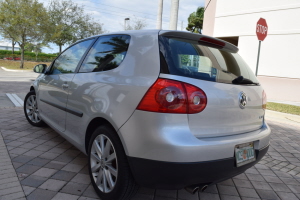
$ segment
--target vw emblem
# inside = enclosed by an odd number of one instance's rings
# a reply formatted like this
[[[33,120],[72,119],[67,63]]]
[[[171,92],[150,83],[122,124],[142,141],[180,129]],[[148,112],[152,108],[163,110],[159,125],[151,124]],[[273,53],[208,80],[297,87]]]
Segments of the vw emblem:
[[[240,108],[244,109],[247,103],[247,97],[245,93],[244,92],[240,92],[239,97],[239,104]]]

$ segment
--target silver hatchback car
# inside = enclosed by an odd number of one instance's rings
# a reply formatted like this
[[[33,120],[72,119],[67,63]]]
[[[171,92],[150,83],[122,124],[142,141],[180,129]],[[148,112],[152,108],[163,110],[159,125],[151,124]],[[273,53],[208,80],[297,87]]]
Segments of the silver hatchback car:
[[[143,30],[112,33],[95,36],[76,42],[59,55],[50,66],[38,65],[34,68],[35,72],[41,73],[31,87],[24,101],[24,112],[29,123],[35,126],[42,126],[47,124],[88,156],[89,164],[89,173],[95,190],[103,200],[113,200],[130,199],[136,192],[139,185],[149,187],[163,189],[178,189],[185,188],[193,194],[199,189],[204,190],[207,186],[240,174],[257,163],[267,152],[270,139],[270,129],[264,120],[266,101],[266,95],[252,71],[237,53],[239,48],[231,44],[215,38],[187,32],[155,30]]]

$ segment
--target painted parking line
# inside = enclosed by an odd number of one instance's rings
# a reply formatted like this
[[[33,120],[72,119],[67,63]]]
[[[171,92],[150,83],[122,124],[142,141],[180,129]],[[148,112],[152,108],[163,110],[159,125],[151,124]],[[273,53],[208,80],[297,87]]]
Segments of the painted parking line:
[[[15,94],[6,93],[6,95],[16,107],[23,107],[23,100],[21,99]]]

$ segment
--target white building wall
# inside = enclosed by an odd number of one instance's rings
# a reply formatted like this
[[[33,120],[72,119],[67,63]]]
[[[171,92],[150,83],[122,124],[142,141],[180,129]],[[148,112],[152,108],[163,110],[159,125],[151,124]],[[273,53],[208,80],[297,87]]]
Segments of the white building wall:
[[[7,41],[0,41],[0,50],[12,50],[12,43]],[[18,44],[17,43],[14,47],[15,52],[16,51],[20,51],[20,48]]]
[[[300,24],[298,21],[300,18],[300,0],[253,0],[249,1],[233,0],[217,0],[213,36],[216,37],[224,37],[239,36],[239,44],[240,54],[255,73],[258,45],[259,43],[256,34],[256,24],[259,18],[265,18],[268,25],[268,37],[262,42],[258,75],[294,78],[300,78],[300,58],[299,54],[300,36]]]

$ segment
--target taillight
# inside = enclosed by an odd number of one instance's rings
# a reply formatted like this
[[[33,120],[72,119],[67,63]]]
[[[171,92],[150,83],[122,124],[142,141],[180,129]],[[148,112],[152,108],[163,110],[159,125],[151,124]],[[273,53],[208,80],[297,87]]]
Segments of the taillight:
[[[207,103],[207,99],[206,95],[204,91],[192,85],[174,80],[164,79],[159,78],[151,87],[147,92],[136,109],[141,110],[154,112],[169,113],[184,113],[189,114],[198,113],[205,109]]]
[[[262,98],[262,108],[265,109],[266,109],[267,99],[267,97],[265,92],[263,89]]]

